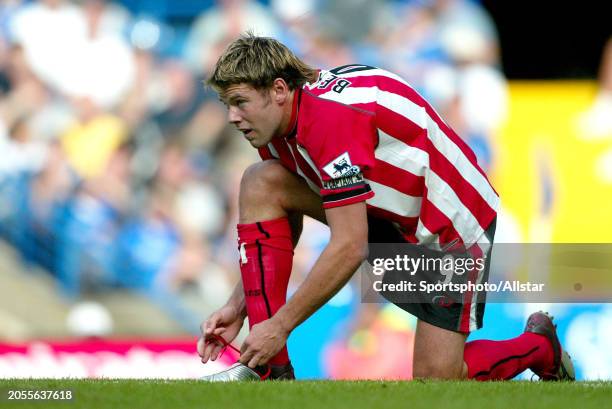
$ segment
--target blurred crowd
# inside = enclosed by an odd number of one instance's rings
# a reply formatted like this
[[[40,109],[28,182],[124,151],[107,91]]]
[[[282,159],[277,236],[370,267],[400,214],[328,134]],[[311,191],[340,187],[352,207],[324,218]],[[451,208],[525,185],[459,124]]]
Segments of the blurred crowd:
[[[245,30],[280,39],[310,64],[323,69],[354,62],[383,67],[401,75],[425,96],[475,151],[485,170],[494,160],[495,134],[507,111],[506,84],[500,69],[498,38],[492,20],[478,2],[466,0],[410,0],[282,1],[221,0],[205,2],[155,1],[156,14],[142,5],[147,2],[91,0],[5,0],[0,7],[0,236],[17,248],[27,264],[39,266],[55,277],[62,295],[74,301],[93,293],[120,289],[138,292],[166,305],[190,332],[198,331],[194,323],[203,318],[182,303],[183,297],[195,295],[203,304],[218,308],[238,279],[236,233],[238,184],[243,170],[259,156],[226,122],[225,109],[203,83],[223,48]],[[308,224],[296,257],[294,278],[299,281],[328,239],[321,227]]]

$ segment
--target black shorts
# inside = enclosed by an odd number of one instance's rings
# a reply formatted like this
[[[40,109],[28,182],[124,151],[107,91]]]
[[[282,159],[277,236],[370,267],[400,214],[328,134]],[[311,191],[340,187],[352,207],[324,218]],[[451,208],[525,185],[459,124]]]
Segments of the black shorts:
[[[381,292],[380,295],[389,300],[399,307],[415,316],[419,319],[438,327],[461,333],[468,333],[482,327],[485,308],[486,294],[482,293],[478,294],[472,293],[462,295],[460,299],[456,299],[452,302],[437,302],[433,299],[429,302],[420,302],[424,297],[412,302],[402,302]],[[368,239],[369,243],[408,243],[392,222],[368,216],[369,235]],[[474,249],[486,255],[484,262],[484,267],[479,277],[479,282],[486,282],[489,274],[491,253],[496,224],[495,218],[484,233],[490,244]],[[424,248],[420,246],[413,246],[414,251],[430,256],[434,250]],[[387,272],[382,280],[388,282],[399,281],[399,278],[388,277]]]

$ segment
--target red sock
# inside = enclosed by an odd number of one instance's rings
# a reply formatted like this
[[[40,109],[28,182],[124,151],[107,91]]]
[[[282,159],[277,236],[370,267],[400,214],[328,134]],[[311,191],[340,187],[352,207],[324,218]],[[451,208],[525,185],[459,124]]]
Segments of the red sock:
[[[293,249],[290,225],[287,218],[278,219],[250,224],[239,224],[238,229],[240,257],[240,266],[250,327],[271,317],[286,301],[287,287],[292,268],[293,254]],[[268,362],[273,365],[285,365],[289,363],[288,349],[285,347]]]
[[[553,362],[553,350],[549,340],[544,335],[527,332],[513,339],[501,341],[478,340],[467,343],[465,347],[464,358],[468,368],[468,378],[481,381],[492,380],[502,380],[511,379],[527,369],[531,369],[537,373],[552,366]]]

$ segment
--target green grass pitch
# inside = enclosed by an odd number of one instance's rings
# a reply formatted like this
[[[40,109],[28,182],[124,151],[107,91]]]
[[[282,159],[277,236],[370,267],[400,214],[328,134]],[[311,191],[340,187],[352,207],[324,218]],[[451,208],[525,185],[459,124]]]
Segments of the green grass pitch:
[[[485,408],[489,409],[500,408],[524,409],[535,408],[555,408],[602,409],[610,406],[612,394],[612,382],[549,383],[520,381],[479,383],[470,381],[427,381],[393,382],[371,381],[348,382],[341,381],[251,382],[227,384],[208,384],[195,381],[133,380],[0,380],[0,408],[148,408],[217,408],[222,409],[237,408],[241,409],[302,408],[346,408],[350,409],[371,408]],[[7,400],[8,390],[69,390],[75,395],[73,401],[21,401]]]

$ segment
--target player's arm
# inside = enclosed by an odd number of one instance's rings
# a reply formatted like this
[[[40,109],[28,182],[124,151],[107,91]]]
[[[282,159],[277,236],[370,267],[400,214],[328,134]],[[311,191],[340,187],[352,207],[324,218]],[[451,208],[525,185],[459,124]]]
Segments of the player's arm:
[[[222,337],[226,342],[230,342],[234,340],[240,331],[244,323],[244,320],[247,315],[246,306],[242,282],[240,281],[236,286],[233,292],[224,306],[213,312],[200,326],[202,335],[197,342],[197,350],[202,362],[205,363],[209,360],[215,360],[219,355],[224,345],[217,338],[218,336]]]
[[[240,280],[235,287],[233,291],[225,305],[226,306],[230,306],[234,308],[239,316],[243,319],[246,318],[247,314],[246,305],[243,287],[242,280]]]
[[[320,256],[305,280],[286,304],[276,313],[274,317],[286,331],[290,332],[317,310],[344,286],[367,256],[368,228],[365,201],[349,205],[325,210],[331,233],[330,241]]]

